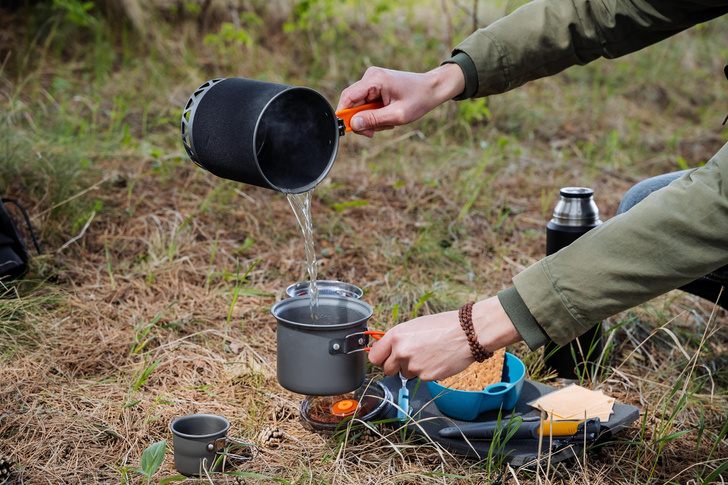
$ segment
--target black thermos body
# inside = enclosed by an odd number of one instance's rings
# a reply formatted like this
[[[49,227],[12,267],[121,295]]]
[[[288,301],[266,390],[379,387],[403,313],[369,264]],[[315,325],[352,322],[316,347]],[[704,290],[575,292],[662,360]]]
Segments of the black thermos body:
[[[546,252],[547,256],[554,253],[567,246],[584,234],[602,222],[599,218],[599,210],[593,198],[593,189],[582,187],[567,187],[560,190],[560,198],[554,210],[553,217],[547,225]],[[570,343],[560,348],[553,342],[548,343],[545,348],[545,362],[547,366],[556,371],[559,378],[577,379],[576,366],[581,370],[580,374],[584,375],[584,366],[587,364],[588,376],[592,377],[602,351],[602,324],[600,323]]]

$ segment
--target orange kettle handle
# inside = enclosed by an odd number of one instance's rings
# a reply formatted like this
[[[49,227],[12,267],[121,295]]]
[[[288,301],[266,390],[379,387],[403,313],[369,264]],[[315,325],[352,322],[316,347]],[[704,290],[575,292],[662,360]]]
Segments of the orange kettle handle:
[[[382,101],[377,101],[369,103],[338,111],[335,113],[337,117],[341,119],[344,123],[346,127],[345,133],[352,130],[350,123],[351,117],[355,114],[361,111],[368,110],[379,109],[385,106]]]

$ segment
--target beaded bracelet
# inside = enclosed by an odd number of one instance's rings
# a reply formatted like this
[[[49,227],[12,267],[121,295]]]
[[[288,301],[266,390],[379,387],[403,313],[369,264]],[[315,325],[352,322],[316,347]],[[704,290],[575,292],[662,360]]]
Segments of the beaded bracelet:
[[[493,356],[493,352],[487,350],[479,343],[477,335],[474,330],[472,319],[472,310],[474,302],[468,302],[459,309],[459,322],[466,335],[470,349],[476,361],[480,363]]]

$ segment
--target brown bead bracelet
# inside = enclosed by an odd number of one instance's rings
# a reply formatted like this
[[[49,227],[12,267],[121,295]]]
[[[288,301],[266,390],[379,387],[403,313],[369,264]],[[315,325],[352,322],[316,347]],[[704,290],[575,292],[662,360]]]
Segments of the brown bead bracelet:
[[[493,356],[493,352],[487,350],[479,343],[477,335],[474,330],[472,319],[472,309],[475,302],[468,302],[459,309],[459,322],[466,335],[471,352],[477,362],[482,362]]]

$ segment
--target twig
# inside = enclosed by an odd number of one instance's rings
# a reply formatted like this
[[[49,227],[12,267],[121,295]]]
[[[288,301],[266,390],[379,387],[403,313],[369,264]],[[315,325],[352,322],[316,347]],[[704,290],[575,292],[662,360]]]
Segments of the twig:
[[[54,205],[48,209],[37,214],[31,217],[36,218],[41,217],[46,214],[59,207],[79,197],[92,190],[95,190],[99,186],[113,177],[114,176],[110,175],[95,184],[72,196]]]
[[[445,0],[441,0],[441,4],[443,13],[446,21],[446,26],[447,38],[445,44],[449,46],[453,44],[454,31],[453,27],[452,16]]]
[[[507,463],[506,466],[507,466],[507,470],[511,475],[515,481],[516,485],[520,485],[520,483],[517,476],[516,471],[511,467],[509,463]]]
[[[82,238],[90,225],[95,216],[96,212],[92,210],[91,216],[83,227],[80,233],[76,236],[68,241],[56,251],[58,253],[76,241]]]
[[[5,57],[5,58],[0,66],[0,74],[5,71],[5,67],[10,57],[12,51],[10,49]]]
[[[634,354],[643,346],[647,343],[647,341],[661,330],[665,329],[669,325],[678,318],[688,311],[684,311],[667,322],[659,327],[656,328],[651,331],[649,336],[633,349],[622,362],[619,366],[613,368],[613,373],[623,367],[631,357]],[[606,378],[611,378],[613,374],[609,374],[611,375]]]
[[[692,365],[688,374],[688,377],[685,381],[683,388],[683,392],[687,393],[688,385],[694,372],[698,362],[698,358],[700,354],[701,349],[703,349],[709,335],[709,330],[711,326],[711,322],[716,322],[714,317],[718,306],[717,301],[719,301],[724,289],[722,286],[720,291],[715,304],[711,312],[708,322],[705,327],[700,343],[696,352],[693,358]],[[686,353],[683,349],[683,353],[687,356],[687,351]]]
[[[207,458],[203,458],[201,462],[201,467],[204,472],[207,479],[209,480],[210,484],[214,485],[214,483],[212,479],[209,474],[207,466],[206,467]],[[214,467],[214,462],[213,465]]]
[[[518,271],[522,271],[526,269],[526,266],[523,265],[506,256],[502,256],[501,258],[502,260],[516,268]]]

